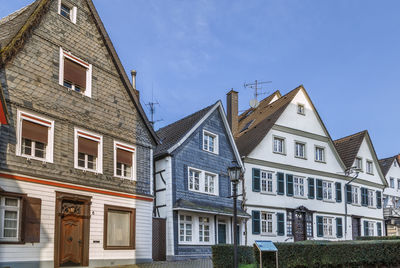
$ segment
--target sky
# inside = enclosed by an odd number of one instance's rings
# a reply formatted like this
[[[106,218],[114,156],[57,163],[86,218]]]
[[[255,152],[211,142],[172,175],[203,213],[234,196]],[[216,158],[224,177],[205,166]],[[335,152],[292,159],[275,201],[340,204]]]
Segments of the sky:
[[[306,89],[333,139],[340,138],[362,130],[368,130],[379,158],[387,157],[400,153],[398,110],[400,99],[400,1],[394,0],[379,1],[363,0],[233,0],[93,0],[128,75],[133,68],[137,70],[137,87],[140,91],[142,104],[149,116],[149,109],[145,104],[152,101],[160,103],[156,107],[155,120],[162,120],[155,123],[156,130],[221,99],[226,104],[226,93],[232,88],[239,92],[239,111],[247,109],[254,90],[244,88],[244,84],[256,81],[273,81],[265,85],[264,92],[271,93],[278,88],[283,95],[302,84]],[[0,18],[32,2],[32,0],[0,0]],[[259,99],[267,96],[262,94]]]

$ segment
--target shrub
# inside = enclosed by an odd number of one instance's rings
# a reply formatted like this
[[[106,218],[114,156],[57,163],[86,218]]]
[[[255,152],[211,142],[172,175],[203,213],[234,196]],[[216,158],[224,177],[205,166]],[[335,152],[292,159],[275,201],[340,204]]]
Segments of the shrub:
[[[212,248],[212,259],[214,268],[228,268],[232,267],[233,261],[233,245],[213,245]],[[253,248],[250,246],[238,246],[238,263],[243,264],[251,264],[255,262],[253,252]]]
[[[357,237],[356,240],[365,240],[363,241],[368,240],[400,240],[400,236],[360,236],[362,237]]]

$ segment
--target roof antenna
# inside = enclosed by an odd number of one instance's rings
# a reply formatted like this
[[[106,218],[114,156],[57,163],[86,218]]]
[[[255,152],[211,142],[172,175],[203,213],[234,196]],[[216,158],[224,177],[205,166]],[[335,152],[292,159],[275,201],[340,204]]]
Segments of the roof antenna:
[[[259,106],[258,96],[261,95],[267,94],[267,92],[261,92],[264,88],[264,86],[262,85],[272,83],[272,81],[261,81],[255,80],[255,82],[253,83],[244,83],[244,88],[249,88],[254,89],[254,99],[251,99],[250,102],[250,107],[255,108]]]
[[[154,119],[154,115],[156,110],[155,107],[157,105],[159,105],[159,103],[158,101],[154,101],[153,94],[153,83],[152,85],[152,95],[151,102],[146,103],[145,105],[149,107],[151,119],[150,122],[153,127],[154,127],[154,124],[158,122],[163,121],[163,119],[155,120]]]

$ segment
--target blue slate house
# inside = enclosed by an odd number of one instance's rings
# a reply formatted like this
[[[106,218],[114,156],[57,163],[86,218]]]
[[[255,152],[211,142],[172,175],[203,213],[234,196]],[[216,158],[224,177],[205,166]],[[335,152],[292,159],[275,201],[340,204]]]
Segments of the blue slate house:
[[[154,217],[166,219],[166,258],[170,260],[211,256],[211,245],[218,244],[233,243],[233,202],[231,196],[231,184],[226,170],[235,161],[241,166],[243,166],[225,115],[222,103],[218,102],[192,114],[157,131],[161,141],[154,154],[155,162],[155,178],[154,183],[155,195]],[[239,218],[238,231],[240,244],[244,244],[245,219],[249,217],[242,208],[241,201],[238,201],[238,212]],[[239,184],[239,194],[244,188]]]

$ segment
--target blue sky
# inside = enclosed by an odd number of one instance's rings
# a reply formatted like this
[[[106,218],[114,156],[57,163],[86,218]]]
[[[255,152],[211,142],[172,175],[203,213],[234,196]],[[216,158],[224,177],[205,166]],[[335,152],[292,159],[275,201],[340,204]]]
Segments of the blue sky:
[[[400,152],[398,113],[400,97],[400,1],[340,0],[331,1],[309,0],[248,0],[211,0],[93,0],[127,71],[134,69],[138,70],[137,86],[141,93],[142,104],[151,101],[153,92],[154,97],[160,104],[157,108],[155,119],[164,119],[156,124],[156,129],[179,119],[220,99],[225,103],[225,95],[231,87],[239,92],[240,111],[246,109],[253,94],[252,90],[243,88],[244,82],[261,81],[272,81],[266,88],[267,92],[279,89],[284,94],[300,84],[304,85],[333,138],[339,138],[368,128],[379,157],[387,157]],[[0,18],[31,2],[24,0],[13,1],[0,0]]]

